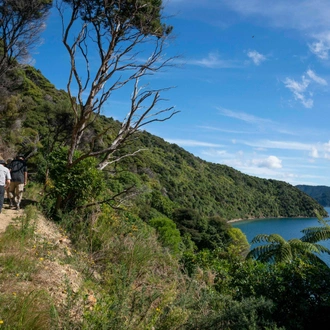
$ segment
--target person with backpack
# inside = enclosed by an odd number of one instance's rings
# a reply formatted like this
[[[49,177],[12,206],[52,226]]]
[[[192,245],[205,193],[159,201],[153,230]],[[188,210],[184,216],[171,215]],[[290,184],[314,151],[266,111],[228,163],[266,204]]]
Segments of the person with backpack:
[[[23,155],[19,154],[9,165],[8,168],[10,169],[11,179],[9,192],[10,198],[9,204],[11,208],[16,205],[16,209],[19,210],[21,201],[23,196],[24,187],[27,183],[27,166]]]
[[[5,191],[6,189],[10,184],[11,177],[10,172],[7,167],[5,167],[6,162],[2,159],[0,159],[0,214],[2,211],[2,207],[3,207]]]

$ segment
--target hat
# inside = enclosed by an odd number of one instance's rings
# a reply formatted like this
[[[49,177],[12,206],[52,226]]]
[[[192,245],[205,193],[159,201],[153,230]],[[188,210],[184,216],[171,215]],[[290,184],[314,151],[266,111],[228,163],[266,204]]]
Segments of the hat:
[[[18,153],[17,158],[25,158],[24,154],[19,154]]]
[[[0,164],[6,164],[6,162],[2,159],[0,159]]]

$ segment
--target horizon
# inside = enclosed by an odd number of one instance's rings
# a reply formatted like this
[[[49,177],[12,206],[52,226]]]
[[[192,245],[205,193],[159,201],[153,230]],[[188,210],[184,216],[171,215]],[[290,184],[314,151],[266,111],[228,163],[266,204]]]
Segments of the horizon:
[[[243,173],[262,178],[284,181],[294,185],[330,186],[330,138],[326,121],[329,105],[330,23],[329,19],[330,7],[325,0],[315,1],[289,1],[236,0],[204,1],[171,0],[163,2],[165,23],[172,25],[174,37],[165,53],[171,57],[180,56],[176,61],[176,66],[150,77],[150,85],[177,86],[161,96],[168,98],[167,106],[173,106],[181,112],[168,121],[144,127],[147,131],[181,147],[205,161],[227,165]],[[32,56],[35,68],[39,69],[58,89],[66,89],[69,59],[61,42],[60,21],[54,8],[46,23],[46,28],[42,36],[43,42]],[[121,90],[104,107],[103,114],[122,121],[127,112],[129,91]]]

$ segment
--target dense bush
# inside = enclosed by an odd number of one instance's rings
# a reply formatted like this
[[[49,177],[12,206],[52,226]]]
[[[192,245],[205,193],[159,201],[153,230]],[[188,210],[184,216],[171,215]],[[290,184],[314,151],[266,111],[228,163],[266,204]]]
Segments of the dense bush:
[[[179,253],[180,249],[180,244],[182,247],[182,241],[179,230],[176,227],[176,225],[172,220],[165,217],[157,217],[159,218],[154,218],[149,221],[149,225],[154,228],[155,228],[159,236],[160,242],[166,247],[167,247],[175,254]]]
[[[87,158],[72,167],[66,167],[67,148],[61,148],[63,149],[58,149],[51,153],[48,158],[49,174],[46,184],[47,184],[45,197],[42,205],[47,206],[49,215],[59,209],[69,211],[74,209],[96,201],[100,194],[104,194],[105,188],[103,177],[103,173],[96,168],[96,160],[93,158]]]

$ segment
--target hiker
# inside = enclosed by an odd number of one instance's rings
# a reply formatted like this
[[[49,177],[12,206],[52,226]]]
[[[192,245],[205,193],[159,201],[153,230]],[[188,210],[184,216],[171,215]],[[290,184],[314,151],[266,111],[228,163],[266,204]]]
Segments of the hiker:
[[[9,169],[6,167],[5,166],[6,162],[2,159],[0,159],[0,214],[2,211],[2,207],[3,207],[5,191],[6,189],[10,184],[11,177]]]
[[[7,185],[9,186],[5,189],[6,191],[7,202],[9,203],[10,201],[10,197],[9,193],[10,185]],[[12,160],[13,159],[7,159],[6,163],[7,164],[3,165],[9,169],[9,165],[11,164]]]
[[[19,210],[21,201],[23,196],[24,187],[27,183],[27,166],[23,155],[19,154],[10,164],[9,166],[11,177],[10,187],[9,192],[10,201],[9,202],[9,206],[12,207],[16,205],[16,209]]]

